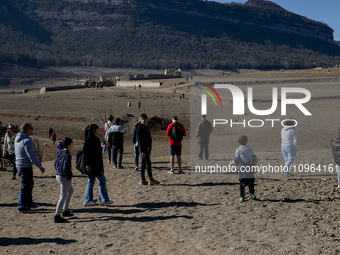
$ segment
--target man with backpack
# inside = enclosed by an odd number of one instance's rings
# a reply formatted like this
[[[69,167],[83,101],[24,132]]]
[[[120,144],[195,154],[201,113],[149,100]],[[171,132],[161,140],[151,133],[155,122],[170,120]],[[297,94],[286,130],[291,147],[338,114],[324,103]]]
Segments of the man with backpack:
[[[174,171],[174,156],[177,155],[178,171],[179,175],[184,173],[181,169],[181,153],[182,145],[181,141],[182,141],[184,136],[186,136],[186,132],[184,126],[178,122],[177,117],[178,116],[173,116],[172,119],[172,123],[168,126],[166,135],[169,137],[169,145],[170,165],[171,169],[167,172],[173,175]]]
[[[118,156],[118,168],[121,169],[125,169],[122,165],[123,149],[123,142],[124,136],[127,132],[126,127],[122,126],[121,119],[116,117],[115,121],[115,125],[114,125],[109,129],[108,134],[108,139],[109,147],[112,146],[112,157],[113,167],[117,169],[117,154]]]

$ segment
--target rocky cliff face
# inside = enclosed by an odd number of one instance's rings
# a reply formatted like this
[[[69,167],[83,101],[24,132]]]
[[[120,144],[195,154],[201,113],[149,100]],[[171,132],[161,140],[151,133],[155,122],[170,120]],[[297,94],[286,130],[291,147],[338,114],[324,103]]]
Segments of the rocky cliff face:
[[[208,17],[212,19],[227,21],[237,24],[266,28],[279,32],[289,33],[294,34],[311,37],[315,37],[327,42],[334,42],[333,35],[333,31],[330,27],[323,23],[314,21],[287,11],[280,6],[272,2],[264,0],[249,0],[244,4],[222,4],[215,2],[209,2],[201,0],[114,0],[26,0],[28,1],[47,2],[45,1],[56,2],[66,2],[99,3],[117,5],[123,4],[136,5],[141,7],[166,9],[173,12],[175,17],[177,12],[178,13],[194,16]]]
[[[197,68],[245,68],[268,69],[311,68],[319,66],[338,64],[340,57],[340,48],[333,38],[333,30],[327,25],[287,11],[278,5],[265,0],[250,0],[244,4],[233,3],[223,4],[211,1],[193,0],[0,0],[0,61],[15,63],[38,63],[42,65],[90,65],[115,67],[160,68],[179,67],[184,69]]]

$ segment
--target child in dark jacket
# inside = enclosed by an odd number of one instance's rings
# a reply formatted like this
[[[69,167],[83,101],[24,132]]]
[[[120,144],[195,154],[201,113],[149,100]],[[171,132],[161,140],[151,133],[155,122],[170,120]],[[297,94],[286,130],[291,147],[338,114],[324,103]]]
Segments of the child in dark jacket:
[[[71,158],[70,152],[73,148],[73,139],[66,137],[62,140],[62,145],[64,149],[60,150],[57,155],[57,157],[55,161],[54,166],[56,170],[56,178],[58,182],[59,182],[61,186],[60,191],[60,197],[57,205],[56,212],[54,218],[54,222],[59,223],[68,221],[60,216],[62,212],[62,216],[74,216],[69,210],[69,205],[71,197],[73,193],[72,180]]]

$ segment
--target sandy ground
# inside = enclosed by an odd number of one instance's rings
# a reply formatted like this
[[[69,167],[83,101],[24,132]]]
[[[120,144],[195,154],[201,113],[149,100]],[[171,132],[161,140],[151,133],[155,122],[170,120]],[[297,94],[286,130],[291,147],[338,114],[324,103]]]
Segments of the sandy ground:
[[[0,120],[4,123],[13,122],[19,124],[24,121],[31,121],[34,127],[34,137],[42,144],[46,144],[43,164],[47,171],[42,176],[35,167],[33,198],[39,206],[33,214],[17,214],[16,207],[20,186],[20,179],[12,181],[10,167],[0,173],[0,183],[2,190],[0,197],[0,254],[340,254],[339,236],[340,217],[338,212],[339,192],[335,176],[295,179],[278,178],[272,179],[258,178],[255,187],[259,201],[250,200],[248,190],[245,203],[239,203],[239,186],[237,177],[225,178],[215,178],[211,176],[196,179],[190,172],[190,150],[194,127],[189,126],[190,101],[187,95],[184,100],[172,95],[173,85],[168,84],[164,88],[144,90],[140,93],[131,89],[104,88],[103,90],[89,89],[53,92],[42,95],[33,94],[17,95],[0,95]],[[110,206],[84,207],[82,203],[86,185],[87,178],[74,169],[73,187],[75,191],[71,203],[71,210],[76,215],[64,224],[54,224],[53,218],[59,195],[59,185],[55,178],[53,162],[57,150],[48,139],[48,127],[54,127],[58,140],[67,134],[75,140],[75,149],[81,149],[83,128],[91,122],[101,123],[102,115],[108,113],[120,117],[130,114],[135,117],[124,117],[129,131],[125,139],[124,170],[113,169],[104,156],[104,164],[109,196],[114,203]],[[340,124],[335,110],[339,108],[339,83],[331,79],[322,83],[305,81],[293,85],[308,87],[316,98],[311,101],[308,109],[315,114],[315,121],[304,119],[296,113],[303,121],[297,130],[299,139],[299,151],[295,162],[333,164],[329,144]],[[154,177],[162,183],[158,186],[139,186],[140,173],[133,171],[134,163],[131,136],[134,122],[142,112],[167,119],[176,113],[189,132],[183,143],[183,165],[184,175],[168,175],[169,161],[165,130],[152,129],[153,143],[152,161]],[[273,130],[265,129],[250,133],[251,145],[262,162],[282,165],[283,160],[276,142],[280,143],[279,135],[280,127]],[[211,154],[212,162],[222,159],[230,160],[237,145],[237,136],[250,130],[232,130],[216,129],[211,138],[217,142],[228,137],[229,145],[223,154]],[[267,100],[270,94],[265,85],[259,85],[258,107],[269,108]],[[317,79],[326,77],[299,73],[298,78],[307,79]],[[177,87],[177,93],[188,93],[187,85]],[[276,78],[262,73],[260,79]],[[128,110],[126,106],[127,101],[132,101],[132,109]],[[98,180],[93,191],[98,198]],[[142,104],[141,110],[136,107],[139,99]],[[288,79],[297,78],[294,73]],[[248,83],[249,74],[243,81]],[[223,100],[228,99],[228,95],[224,95]]]

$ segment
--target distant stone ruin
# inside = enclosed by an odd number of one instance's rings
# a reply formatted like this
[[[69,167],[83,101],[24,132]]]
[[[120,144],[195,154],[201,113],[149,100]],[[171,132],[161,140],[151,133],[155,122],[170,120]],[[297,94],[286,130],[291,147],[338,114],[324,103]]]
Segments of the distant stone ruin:
[[[179,69],[165,69],[164,74],[134,74],[136,75],[130,74],[119,77],[121,81],[140,80],[160,79],[179,78],[181,77],[181,70]]]
[[[164,75],[171,76],[181,77],[181,71],[179,68],[178,70],[174,69],[165,69]]]

